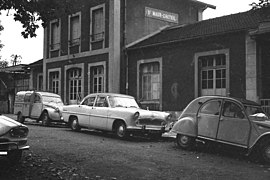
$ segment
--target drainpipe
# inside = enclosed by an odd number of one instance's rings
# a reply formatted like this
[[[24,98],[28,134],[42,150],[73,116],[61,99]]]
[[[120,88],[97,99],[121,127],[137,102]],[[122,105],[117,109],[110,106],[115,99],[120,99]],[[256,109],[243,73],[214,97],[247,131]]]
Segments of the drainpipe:
[[[128,56],[126,48],[126,26],[127,16],[126,18],[127,14],[126,12],[127,10],[127,0],[122,1],[124,2],[124,21],[123,19],[124,23],[124,28],[123,32],[124,31],[123,35],[124,37],[123,36],[124,40],[124,58],[126,62],[126,82],[125,89],[127,95],[128,93],[129,86],[128,81],[128,77],[129,67],[128,69],[129,63]]]

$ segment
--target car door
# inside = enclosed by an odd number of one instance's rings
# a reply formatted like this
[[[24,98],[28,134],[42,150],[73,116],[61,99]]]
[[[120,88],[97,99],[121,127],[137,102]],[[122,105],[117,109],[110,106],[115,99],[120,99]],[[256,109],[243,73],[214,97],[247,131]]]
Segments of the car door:
[[[78,110],[80,114],[78,120],[80,125],[86,127],[91,128],[90,123],[90,118],[93,112],[91,111],[93,111],[93,107],[96,97],[97,96],[90,96],[92,97],[85,98],[82,103],[78,106]]]
[[[219,121],[222,102],[222,100],[220,99],[212,99],[214,100],[206,101],[199,110],[198,115],[197,113],[198,132],[198,136],[210,139],[216,139],[217,132],[218,128]]]
[[[31,110],[30,117],[33,118],[39,118],[41,114],[43,106],[42,103],[42,98],[39,94],[33,93],[31,99],[31,108],[30,112]]]
[[[33,93],[26,93],[24,97],[24,99],[22,107],[22,112],[23,116],[29,117],[31,112],[30,113],[31,108],[30,105],[31,107],[31,102],[30,98],[31,100],[31,94]]]
[[[247,146],[248,144],[250,130],[251,126],[249,121],[245,114],[238,103],[232,101],[226,100],[225,100],[223,104],[222,112],[220,120],[217,138],[219,141],[223,141],[239,145]]]
[[[108,103],[106,96],[97,96],[97,99],[93,108],[91,111],[92,113],[90,119],[90,126],[95,129],[106,130],[107,130],[107,123],[109,106]]]

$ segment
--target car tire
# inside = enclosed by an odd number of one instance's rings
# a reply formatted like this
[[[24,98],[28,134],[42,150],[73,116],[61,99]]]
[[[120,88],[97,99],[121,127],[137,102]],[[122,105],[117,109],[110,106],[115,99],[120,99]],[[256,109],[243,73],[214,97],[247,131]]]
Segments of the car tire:
[[[115,128],[115,133],[118,138],[123,139],[127,137],[128,135],[126,131],[126,127],[125,123],[124,123],[120,121],[118,123],[117,121],[116,130]]]
[[[17,163],[21,160],[22,154],[22,150],[11,150],[13,151],[9,151],[7,155],[7,157],[10,161],[12,164],[16,164]]]
[[[190,136],[179,134],[177,134],[176,141],[178,146],[182,148],[183,149],[189,150],[193,148],[195,144],[195,138],[194,138]]]
[[[70,121],[70,128],[74,131],[80,131],[81,129],[80,125],[79,124],[78,119],[76,117],[72,117]]]
[[[43,127],[44,126],[48,126],[50,123],[50,119],[47,111],[44,111],[42,114],[41,119]]]
[[[269,164],[270,164],[270,139],[264,139],[260,144],[259,153],[261,156],[261,160],[266,163]]]
[[[25,119],[20,111],[17,115],[17,121],[21,123],[24,123]]]

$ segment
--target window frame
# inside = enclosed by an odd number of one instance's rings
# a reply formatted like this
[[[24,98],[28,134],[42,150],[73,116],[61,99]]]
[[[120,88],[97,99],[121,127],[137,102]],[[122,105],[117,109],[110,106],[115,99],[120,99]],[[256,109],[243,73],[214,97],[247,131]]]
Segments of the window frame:
[[[71,15],[68,16],[68,54],[71,54],[70,49],[71,48],[78,45],[79,47],[79,52],[81,52],[81,32],[82,34],[81,29],[81,12],[76,12],[78,13],[75,13]],[[78,24],[79,28],[78,26],[79,37],[75,39],[79,39],[78,42],[79,43],[73,44],[72,45],[71,32],[71,19],[75,17],[77,17],[78,15],[79,21],[79,26]]]
[[[61,42],[61,19],[59,18],[60,19],[55,19],[51,21],[50,22],[50,32],[49,45],[50,57],[52,57],[52,53],[58,51],[58,56],[60,56]],[[58,42],[55,44],[51,44],[53,43],[53,33],[54,31],[52,29],[52,25],[55,24],[55,23],[59,24],[57,26],[57,34],[59,37]],[[54,47],[57,43],[59,46]]]
[[[60,92],[55,94],[59,94],[60,96],[61,92],[61,68],[55,68],[53,69],[49,69],[48,72],[48,77],[49,81],[48,82],[48,86],[47,86],[49,90],[53,90],[51,88],[52,84],[50,83],[51,81],[51,75],[50,77],[51,73],[58,72],[59,76],[58,83],[58,92]],[[54,91],[51,92],[53,92],[56,93]]]
[[[103,41],[102,42],[102,50],[105,46],[105,21],[106,23],[105,18],[106,13],[105,10],[105,4],[103,4],[90,8],[90,27],[89,38],[90,50],[92,50],[92,43],[99,42]],[[102,9],[103,11],[103,32],[102,32],[98,34],[102,34],[102,37],[100,39],[96,40],[94,40],[92,39],[95,34],[93,34],[93,26],[94,28],[93,22],[94,24],[93,17],[93,12],[99,9]]]
[[[161,58],[156,58],[143,60],[139,60],[137,63],[137,99],[141,100],[142,96],[142,92],[141,69],[141,65],[145,64],[154,63],[158,63],[159,65],[159,99],[151,100],[143,100],[140,102],[143,106],[145,104],[146,106],[151,104],[155,104],[159,106],[158,110],[162,110],[162,85],[163,75],[162,68],[163,70],[162,58],[160,57]]]
[[[88,87],[88,94],[94,93],[93,92],[93,84],[92,73],[91,69],[94,67],[103,66],[104,73],[103,76],[103,92],[106,92],[107,73],[105,72],[107,72],[106,63],[105,61],[101,62],[100,62],[88,64],[88,82],[89,80]]]

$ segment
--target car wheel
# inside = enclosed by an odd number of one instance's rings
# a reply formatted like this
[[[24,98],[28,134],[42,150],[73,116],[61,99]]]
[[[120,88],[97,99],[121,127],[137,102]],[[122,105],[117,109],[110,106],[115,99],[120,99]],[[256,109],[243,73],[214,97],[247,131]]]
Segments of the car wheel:
[[[11,150],[13,151],[9,151],[7,155],[7,157],[11,162],[11,163],[15,164],[19,162],[21,160],[22,154],[22,150]]]
[[[183,149],[192,149],[194,146],[195,142],[195,138],[185,135],[179,134],[177,134],[176,141],[177,141],[177,145]]]
[[[266,139],[263,141],[262,142],[260,146],[259,153],[261,156],[262,161],[266,163],[270,163],[270,139]]]
[[[70,121],[70,126],[73,131],[80,131],[81,128],[78,122],[78,119],[76,117],[72,117]]]
[[[20,111],[17,115],[17,121],[21,123],[24,123],[25,119],[22,115],[22,113]]]
[[[121,139],[123,139],[127,137],[126,127],[125,123],[121,122],[118,122],[116,126],[116,132],[115,132],[117,137]]]
[[[41,117],[42,125],[44,126],[48,126],[50,123],[50,119],[48,113],[49,112],[44,111]]]

